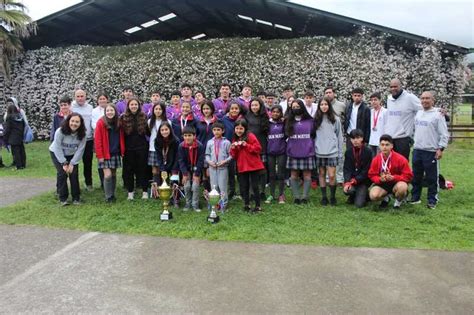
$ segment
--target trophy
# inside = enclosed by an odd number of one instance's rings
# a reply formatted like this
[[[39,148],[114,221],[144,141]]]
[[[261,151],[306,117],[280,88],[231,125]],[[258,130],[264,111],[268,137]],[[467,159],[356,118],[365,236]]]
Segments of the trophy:
[[[163,171],[161,174],[162,182],[163,180],[162,185],[158,187],[159,194],[159,198],[163,201],[163,211],[161,215],[160,216],[161,221],[167,221],[171,219],[172,219],[172,214],[168,209],[171,193],[171,187],[167,184],[166,180],[168,176],[167,172]]]
[[[213,224],[218,223],[220,219],[216,212],[216,207],[218,204],[221,198],[220,194],[218,192],[215,188],[215,185],[211,192],[209,192],[208,197],[208,201],[211,206],[211,212],[209,216],[207,217],[207,221],[213,223]]]

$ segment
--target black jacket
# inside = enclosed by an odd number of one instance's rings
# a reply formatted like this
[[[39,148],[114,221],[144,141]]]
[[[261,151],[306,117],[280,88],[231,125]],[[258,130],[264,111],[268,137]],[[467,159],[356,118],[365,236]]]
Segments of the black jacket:
[[[370,109],[365,102],[362,102],[357,113],[357,117],[356,128],[361,129],[364,133],[364,142],[367,143],[369,142],[371,128],[370,123],[371,118],[370,115]],[[350,103],[346,108],[345,112],[344,131],[346,135],[349,127],[350,120],[353,107],[353,103]]]
[[[358,184],[363,183],[369,185],[370,181],[368,177],[368,173],[372,160],[372,152],[365,144],[361,149],[361,157],[360,155],[361,164],[359,168],[356,168],[354,156],[352,147],[345,152],[345,157],[343,169],[344,182],[349,182],[353,178],[355,178]]]
[[[24,120],[20,114],[16,114],[8,117],[4,125],[4,140],[6,144],[13,145],[19,145],[23,144],[25,125],[26,125]]]

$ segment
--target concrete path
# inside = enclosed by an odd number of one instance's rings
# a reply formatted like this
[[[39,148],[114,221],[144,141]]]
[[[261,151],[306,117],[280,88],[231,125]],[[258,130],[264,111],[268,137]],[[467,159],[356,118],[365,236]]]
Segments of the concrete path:
[[[357,313],[394,314],[430,313],[445,314],[474,314],[474,253],[413,250],[330,248],[307,246],[269,245],[143,237],[46,229],[44,228],[0,225],[0,313],[195,313]]]
[[[50,191],[54,191],[56,182],[55,179],[48,179],[26,178],[4,177],[0,177],[0,208],[17,202],[23,200],[30,198],[42,193]]]

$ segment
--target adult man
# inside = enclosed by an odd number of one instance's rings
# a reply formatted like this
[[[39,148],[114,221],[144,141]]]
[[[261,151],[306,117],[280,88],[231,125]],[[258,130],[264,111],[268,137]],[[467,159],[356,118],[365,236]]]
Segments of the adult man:
[[[222,83],[220,86],[219,92],[220,96],[212,101],[214,105],[215,109],[215,115],[220,119],[225,115],[228,105],[228,104],[231,99],[230,95],[231,93],[231,89],[230,85],[226,83]]]
[[[239,96],[237,100],[240,105],[247,110],[249,110],[252,97],[252,89],[250,85],[246,84],[242,87],[241,96]]]
[[[116,104],[117,112],[121,115],[126,111],[128,100],[132,98],[134,96],[134,92],[132,87],[130,86],[124,86],[124,87],[122,90],[122,96],[123,98],[119,100]]]
[[[331,102],[331,104],[335,113],[340,119],[342,124],[344,124],[345,116],[346,104],[343,102],[337,100],[334,87],[330,86],[327,86],[324,90],[324,96],[328,98]]]
[[[388,194],[393,193],[396,199],[393,206],[395,209],[399,209],[408,192],[408,183],[412,180],[413,174],[409,166],[408,161],[405,157],[393,150],[393,139],[388,135],[382,135],[380,138],[380,147],[381,153],[377,154],[372,161],[368,174],[369,179],[375,184],[369,192],[370,199],[373,201],[383,200],[380,205],[381,209],[387,207],[390,200]]]
[[[87,102],[86,97],[86,93],[83,89],[79,89],[75,91],[74,96],[75,100],[72,102],[71,111],[80,114],[83,118],[86,130],[86,144],[82,159],[84,166],[83,174],[85,180],[86,188],[89,192],[93,190],[92,181],[92,164],[94,143],[93,139],[92,116],[93,107]]]
[[[283,88],[283,92],[282,94],[283,98],[279,104],[281,107],[282,105],[283,113],[284,114],[285,114],[287,109],[290,104],[287,103],[289,97],[294,97],[294,93],[292,87],[288,85]]]
[[[410,149],[414,128],[414,120],[417,112],[422,109],[420,101],[416,96],[402,89],[400,80],[396,79],[390,80],[390,91],[391,95],[387,98],[387,110],[384,128],[384,132],[392,137],[394,142],[394,150],[404,156],[409,161]]]
[[[412,183],[413,187],[412,192],[412,199],[409,203],[416,204],[421,203],[420,199],[422,190],[423,175],[428,188],[428,200],[427,207],[431,209],[435,208],[438,200],[437,195],[439,187],[438,182],[438,161],[442,158],[443,150],[447,147],[449,138],[445,117],[434,106],[434,96],[432,92],[426,91],[421,94],[421,104],[423,109],[416,114],[415,119],[414,147],[412,164],[414,177]]]
[[[359,129],[363,131],[364,135],[364,142],[367,143],[369,142],[370,132],[370,110],[366,103],[363,100],[364,91],[360,88],[354,88],[351,94],[352,98],[352,102],[346,107],[344,127],[346,135],[346,146],[349,150],[352,146],[349,135],[351,131],[355,129]]]

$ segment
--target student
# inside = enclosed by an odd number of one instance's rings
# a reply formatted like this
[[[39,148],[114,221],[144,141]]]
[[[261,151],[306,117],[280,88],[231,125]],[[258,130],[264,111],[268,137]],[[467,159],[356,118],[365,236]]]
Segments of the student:
[[[109,95],[102,91],[98,93],[97,98],[97,105],[92,111],[91,117],[91,121],[92,129],[95,130],[96,128],[97,123],[101,117],[102,118],[105,114],[105,109],[109,103]]]
[[[282,107],[279,105],[274,105],[271,109],[271,117],[269,123],[269,130],[267,148],[268,169],[270,184],[270,194],[264,203],[270,203],[274,200],[278,200],[280,204],[285,204],[284,185],[285,185],[284,180],[286,178],[286,141],[284,120]],[[276,186],[277,182],[279,190],[278,199],[275,194]]]
[[[326,187],[326,171],[328,174],[329,179],[330,197],[329,202],[332,206],[337,204],[335,196],[336,190],[336,167],[343,154],[343,133],[340,119],[334,113],[330,100],[325,97],[320,100],[318,106],[315,119],[316,136],[315,141],[316,163],[319,170],[319,183],[322,194],[321,205],[326,206],[328,202]]]
[[[244,84],[244,85],[241,92],[241,96],[239,96],[237,100],[239,104],[243,107],[248,110],[250,108],[250,104],[252,97],[252,88],[250,85],[246,84]]]
[[[200,212],[201,210],[199,206],[200,186],[200,180],[203,170],[205,154],[205,147],[197,140],[195,127],[188,125],[183,128],[182,134],[184,139],[180,144],[178,150],[178,160],[179,166],[182,176],[182,182],[184,186],[186,203],[186,204],[182,211],[187,211],[192,208],[196,212]]]
[[[71,103],[72,101],[70,97],[71,96],[65,95],[60,98],[59,103],[60,111],[53,116],[53,120],[52,127],[50,133],[50,141],[52,142],[54,139],[54,135],[57,129],[60,128],[61,124],[66,117],[72,113],[71,108]]]
[[[194,116],[198,119],[200,119],[202,116],[201,107],[205,104],[207,100],[205,93],[202,91],[197,91],[194,96],[194,98],[196,102],[196,104],[192,106],[192,111]]]
[[[126,111],[120,118],[120,125],[123,130],[125,139],[125,151],[123,161],[123,177],[125,186],[128,192],[127,200],[133,200],[134,198],[135,180],[142,189],[142,199],[148,199],[148,187],[146,178],[147,156],[148,151],[147,128],[147,122],[146,115],[140,110],[141,104],[137,98],[131,98],[128,102]]]
[[[268,137],[269,125],[269,120],[266,108],[261,100],[257,98],[253,98],[250,105],[250,109],[245,116],[245,118],[248,124],[248,131],[255,135],[260,143],[261,149],[260,156],[261,160],[265,165],[267,161],[266,153]],[[260,199],[265,200],[265,188],[267,181],[265,168],[261,173],[259,177],[260,191],[261,194]]]
[[[11,104],[7,107],[7,112],[4,127],[4,140],[7,145],[10,145],[14,163],[16,170],[20,170],[26,168],[26,154],[23,139],[24,141],[24,134],[26,126],[26,122],[18,109],[15,105]]]
[[[159,90],[156,89],[151,92],[150,103],[147,103],[143,105],[142,110],[147,116],[149,118],[151,117],[153,113],[153,109],[155,105],[160,104],[161,100],[161,94]]]
[[[181,97],[180,101],[182,105],[183,102],[187,102],[191,104],[191,107],[193,107],[197,104],[195,99],[192,96],[192,86],[188,83],[183,83],[181,86]]]
[[[230,148],[231,144],[229,140],[223,137],[224,130],[224,126],[221,122],[217,122],[212,125],[212,130],[214,137],[207,142],[205,154],[206,160],[209,167],[209,172],[211,189],[216,188],[221,195],[222,205],[221,211],[224,212],[228,202],[228,196],[227,192],[228,184],[228,165],[232,158],[230,154]]]
[[[196,126],[196,131],[198,136],[198,140],[205,146],[209,140],[213,137],[213,124],[217,122],[218,120],[214,113],[215,111],[213,103],[211,101],[207,101],[201,106],[202,115],[201,119],[197,119]]]
[[[4,120],[3,115],[0,114],[0,168],[4,168],[5,166],[3,162],[1,152],[3,147],[6,146],[4,139]]]
[[[370,132],[371,134],[370,121],[370,110],[366,103],[363,100],[364,91],[360,88],[354,88],[351,93],[352,101],[346,108],[345,117],[345,121],[344,128],[346,136],[346,145],[349,149],[351,145],[349,134],[353,129],[361,129],[364,134],[364,142],[369,144]]]
[[[386,109],[382,105],[381,93],[373,93],[370,97],[370,102],[371,106],[370,113],[370,123],[371,131],[368,143],[374,157],[380,152],[379,147],[379,142],[380,136],[384,134],[384,130]]]
[[[172,121],[174,119],[180,116],[181,114],[181,101],[180,103],[181,93],[178,91],[173,91],[171,95],[171,104],[167,106],[166,111],[167,118]]]
[[[268,92],[266,95],[265,101],[264,105],[268,115],[270,118],[271,108],[275,105],[276,99],[277,97],[275,93],[271,92]]]
[[[257,92],[257,98],[261,100],[264,104],[266,100],[266,95],[267,95],[265,91],[261,90]]]
[[[171,179],[171,175],[178,175],[179,171],[178,158],[178,153],[179,139],[174,135],[173,130],[171,124],[167,121],[163,121],[165,122],[161,122],[159,129],[154,145],[157,156],[157,161],[159,173],[160,172],[166,171]],[[161,178],[155,178],[155,182],[161,183]]]
[[[130,86],[124,86],[122,90],[122,99],[121,99],[116,103],[116,107],[119,114],[119,116],[125,113],[127,108],[128,101],[132,98],[134,97],[134,91],[132,87]]]
[[[107,203],[115,202],[116,200],[115,194],[116,186],[116,170],[122,167],[122,163],[121,159],[124,155],[125,151],[125,146],[124,133],[119,127],[119,119],[118,112],[113,104],[108,104],[105,109],[105,115],[99,119],[96,125],[95,136],[94,138],[95,150],[98,161],[98,168],[103,171],[104,179],[103,178],[104,186],[105,199]]]
[[[259,180],[260,172],[264,170],[264,166],[260,158],[261,146],[255,135],[248,130],[248,125],[246,120],[241,119],[236,121],[234,129],[234,134],[231,147],[231,152],[232,158],[236,160],[237,168],[239,175],[240,192],[241,192],[244,202],[244,211],[255,213],[262,211],[260,204],[260,197],[258,184]],[[251,184],[256,207],[251,211],[250,204],[250,186]]]
[[[399,209],[403,200],[406,196],[408,191],[408,185],[413,178],[413,174],[409,166],[408,161],[404,156],[398,153],[393,150],[393,140],[391,136],[385,134],[380,137],[380,153],[375,156],[371,163],[368,175],[370,179],[374,184],[369,193],[370,199],[373,201],[377,201],[382,200],[380,207],[384,208],[388,206],[390,199],[387,194],[393,193],[396,199],[393,206],[395,209]]]
[[[59,189],[59,200],[62,206],[69,206],[68,197],[69,193],[68,189],[67,180],[69,178],[71,189],[72,200],[75,205],[80,204],[80,189],[78,172],[79,164],[85,149],[86,143],[86,129],[84,125],[84,121],[81,115],[77,113],[70,113],[64,120],[60,127],[55,132],[54,140],[49,147],[49,149],[53,163],[57,171],[57,186]]]
[[[282,106],[284,116],[286,113],[288,108],[294,98],[294,95],[293,89],[290,85],[286,85],[283,89],[282,95],[283,97],[279,104],[281,106]],[[289,101],[290,96],[292,98],[293,98]]]
[[[304,97],[304,105],[306,110],[310,116],[314,118],[316,114],[318,108],[318,104],[315,103],[315,96],[313,91],[309,90],[305,92]]]
[[[181,111],[180,115],[171,120],[172,122],[173,129],[174,133],[182,143],[183,139],[184,140],[182,132],[186,126],[188,126],[193,127],[195,131],[196,129],[196,120],[194,116],[191,111],[191,104],[188,102],[183,102],[181,105]]]
[[[223,117],[227,111],[227,109],[231,100],[231,89],[230,85],[226,83],[222,83],[220,86],[219,93],[220,96],[212,101],[214,105],[215,109],[215,113],[216,115],[219,119]]]
[[[290,182],[293,193],[295,204],[307,203],[309,191],[311,184],[311,174],[312,170],[316,169],[315,158],[315,149],[314,145],[315,131],[313,118],[307,111],[303,101],[298,99],[292,102],[288,111],[288,119],[285,128],[285,133],[288,139],[287,144],[287,169],[291,170],[291,178]],[[299,189],[300,181],[299,183],[300,170],[303,174],[303,194],[301,197]]]
[[[158,153],[155,149],[155,141],[157,137],[161,124],[165,122],[172,123],[166,119],[166,107],[165,103],[161,102],[154,105],[151,109],[151,116],[148,122],[148,127],[150,131],[149,144],[148,161],[148,165],[152,167],[153,181],[159,184],[160,180],[160,171],[158,157]]]
[[[372,151],[365,144],[363,140],[364,138],[362,130],[358,129],[353,129],[349,135],[352,143],[352,147],[347,149],[345,153],[344,165],[343,169],[344,179],[343,190],[344,194],[348,195],[347,204],[354,204],[358,208],[364,207],[366,203],[368,194],[368,188],[371,183],[368,177],[368,173],[372,159]]]

